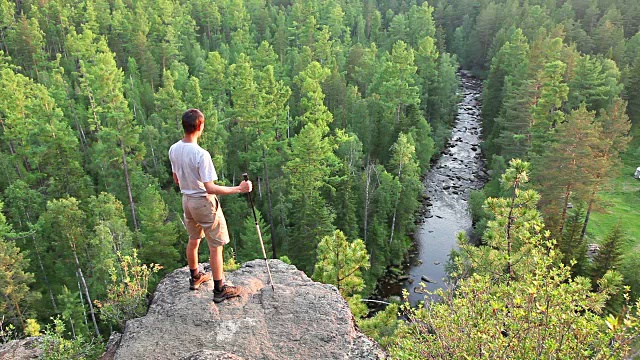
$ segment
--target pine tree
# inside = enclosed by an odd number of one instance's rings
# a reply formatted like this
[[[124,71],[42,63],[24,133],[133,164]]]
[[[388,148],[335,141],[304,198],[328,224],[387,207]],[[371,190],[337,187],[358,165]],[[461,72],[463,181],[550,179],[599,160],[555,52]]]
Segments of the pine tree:
[[[47,194],[53,198],[67,195],[85,197],[90,193],[90,186],[80,165],[80,157],[77,140],[73,135],[70,128],[63,121],[63,115],[44,86],[35,83],[30,79],[9,69],[2,69],[0,80],[0,112],[5,114],[1,120],[3,131],[0,137],[7,146],[18,176],[30,185],[46,188]]]
[[[566,107],[569,109],[577,109],[581,103],[586,103],[588,111],[598,111],[608,108],[620,94],[622,90],[622,84],[620,84],[620,74],[614,62],[610,60],[604,60],[596,58],[592,59],[588,54],[583,57],[579,58],[573,71],[573,78],[568,84],[570,90],[568,96]]]
[[[314,260],[313,256],[318,243],[322,237],[334,231],[332,223],[334,216],[321,193],[322,188],[327,186],[326,180],[331,174],[338,162],[333,152],[335,146],[331,138],[327,137],[329,130],[328,124],[332,122],[332,116],[323,103],[324,95],[321,90],[320,81],[328,75],[328,71],[320,66],[317,62],[313,62],[297,77],[297,81],[304,95],[301,104],[304,112],[299,121],[304,125],[299,134],[291,140],[290,160],[285,164],[283,171],[288,180],[289,188],[289,198],[291,202],[291,211],[288,217],[293,226],[286,245],[287,254],[298,267],[306,271],[311,272]]]
[[[501,47],[495,56],[491,61],[491,65],[488,77],[483,88],[483,98],[482,109],[484,130],[490,134],[493,126],[492,121],[499,113],[505,95],[504,92],[506,78],[519,78],[523,76],[526,71],[528,64],[528,57],[529,47],[526,39],[519,28],[511,36],[509,40]]]
[[[564,228],[569,204],[572,199],[585,199],[588,193],[588,186],[593,180],[593,175],[591,171],[592,163],[598,143],[598,136],[602,131],[601,125],[595,122],[595,113],[587,111],[584,105],[572,112],[564,123],[559,124],[548,149],[540,157],[535,159],[536,170],[533,175],[542,196],[541,206],[547,224],[556,238],[560,238]]]
[[[292,141],[290,156],[291,160],[286,163],[283,170],[288,179],[289,187],[289,197],[291,204],[291,211],[288,217],[293,226],[286,243],[287,254],[295,265],[299,268],[310,272],[313,265],[313,254],[317,245],[321,238],[334,230],[332,224],[334,216],[332,212],[321,195],[321,191],[336,162],[335,156],[332,151],[333,147],[329,139],[325,137],[328,130],[326,126],[309,123],[303,127],[299,134]]]
[[[49,276],[45,270],[43,259],[43,249],[46,247],[37,240],[34,227],[38,219],[40,214],[44,212],[45,206],[45,197],[40,193],[31,189],[23,180],[17,180],[10,185],[4,192],[4,197],[9,220],[15,230],[23,234],[14,243],[23,250],[30,250],[27,254],[32,271],[42,279],[43,283],[36,282],[32,288],[37,289],[42,288],[41,293],[47,292],[54,312],[58,312],[53,291],[49,280]]]
[[[84,252],[89,261],[85,269],[85,274],[90,280],[93,289],[98,292],[105,293],[109,278],[108,270],[120,261],[118,253],[127,254],[131,253],[133,246],[133,234],[128,228],[122,203],[111,194],[102,192],[96,196],[90,197],[85,204],[86,208],[84,212],[87,216],[86,220],[88,232]]]
[[[0,311],[5,317],[4,321],[25,327],[25,321],[31,311],[29,304],[36,300],[38,294],[31,291],[29,286],[34,282],[34,274],[27,272],[29,262],[19,248],[17,248],[9,237],[13,235],[11,227],[7,224],[4,215],[0,214]],[[4,206],[0,201],[0,211]]]
[[[74,338],[81,336],[86,336],[90,334],[87,327],[82,323],[86,324],[86,312],[81,301],[81,299],[78,293],[70,290],[64,285],[60,294],[58,294],[56,298],[62,310],[61,314],[62,318],[69,326],[71,332],[70,335]]]
[[[583,206],[580,205],[572,210],[567,217],[565,228],[561,238],[558,239],[558,248],[562,254],[562,263],[566,266],[570,266],[571,270],[572,276],[587,276],[588,259],[587,258],[587,244],[585,239],[580,235],[585,221],[585,211]]]
[[[625,96],[628,101],[628,114],[633,124],[640,124],[640,97],[633,95],[640,93],[640,52],[628,69],[625,84]]]
[[[401,40],[394,44],[393,49],[388,59],[384,64],[378,76],[368,89],[368,93],[375,93],[379,95],[379,101],[384,110],[377,119],[376,128],[377,137],[375,147],[379,150],[374,155],[384,163],[388,160],[388,153],[385,149],[389,149],[395,141],[398,133],[398,127],[405,114],[406,107],[410,105],[418,105],[420,101],[419,89],[416,85],[416,72],[417,68],[414,64],[414,51]]]
[[[178,238],[178,230],[176,221],[169,221],[169,213],[168,208],[157,186],[153,184],[153,181],[149,181],[149,185],[142,192],[139,203],[140,232],[136,235],[143,238],[140,241],[142,246],[139,252],[141,261],[146,264],[158,264],[168,271],[178,268],[180,263],[180,255],[176,246]]]
[[[37,78],[39,72],[46,67],[46,55],[44,51],[44,37],[38,23],[35,19],[29,19],[23,13],[15,23],[12,30],[7,32],[5,45],[9,54],[16,64],[21,67],[25,74],[33,78]]]
[[[418,199],[420,192],[424,189],[419,179],[420,172],[419,164],[416,158],[415,151],[415,147],[412,136],[401,133],[398,138],[397,142],[392,146],[391,151],[392,155],[390,161],[391,171],[397,179],[402,187],[402,191],[398,193],[393,205],[394,206],[389,241],[390,246],[393,242],[395,233],[398,232],[401,240],[403,236],[411,230],[412,216],[420,205]]]
[[[531,137],[530,140],[531,148],[534,153],[540,154],[549,142],[549,132],[564,120],[564,114],[561,110],[562,103],[567,100],[569,89],[562,79],[567,66],[559,60],[544,64],[544,69],[539,73],[538,82],[540,89],[539,97],[536,102],[531,108],[532,122],[530,126]]]
[[[596,255],[593,259],[591,270],[591,278],[594,284],[596,284],[598,280],[602,279],[609,270],[614,270],[618,268],[621,262],[623,253],[621,247],[625,240],[625,236],[619,223],[612,228],[610,232],[601,245]]]
[[[6,30],[14,21],[15,11],[15,7],[13,3],[8,0],[0,0],[0,42],[2,46],[0,49],[7,55],[10,54],[8,48],[6,41]]]
[[[138,195],[132,180],[141,172],[140,163],[144,157],[145,145],[139,142],[140,127],[133,122],[133,117],[124,94],[124,72],[117,67],[114,55],[108,48],[103,38],[96,36],[86,28],[82,34],[69,34],[68,42],[72,48],[73,55],[78,58],[79,65],[77,72],[81,93],[86,99],[87,122],[91,131],[95,134],[91,148],[92,160],[90,166],[98,180],[100,189],[116,193],[119,200],[129,205],[131,224],[134,230],[139,229],[135,202]],[[125,186],[121,192],[123,182]]]
[[[343,297],[348,297],[360,291],[364,288],[364,282],[362,276],[362,270],[368,269],[370,265],[369,258],[364,242],[360,239],[352,241],[348,241],[346,237],[340,230],[336,230],[333,235],[325,236],[318,245],[317,252],[318,259],[316,263],[312,277],[316,281],[336,285]]]

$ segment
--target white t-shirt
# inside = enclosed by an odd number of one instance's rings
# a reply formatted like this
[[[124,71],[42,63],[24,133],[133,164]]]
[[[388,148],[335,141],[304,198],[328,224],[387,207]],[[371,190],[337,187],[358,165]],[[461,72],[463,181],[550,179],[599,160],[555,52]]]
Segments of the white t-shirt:
[[[168,153],[171,164],[172,170],[177,175],[180,188],[182,193],[191,196],[206,196],[207,192],[203,183],[216,180],[218,179],[210,154],[196,143],[188,143],[181,140],[171,146]]]

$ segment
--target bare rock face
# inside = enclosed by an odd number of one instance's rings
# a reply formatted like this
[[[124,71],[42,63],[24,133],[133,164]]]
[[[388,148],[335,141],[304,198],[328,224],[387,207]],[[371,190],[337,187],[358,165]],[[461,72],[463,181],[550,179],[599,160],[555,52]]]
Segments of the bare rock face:
[[[29,337],[24,339],[11,341],[5,344],[0,345],[0,360],[19,360],[38,359],[44,352],[38,347],[39,343],[39,337]]]
[[[115,360],[146,359],[222,360],[263,359],[383,359],[387,356],[379,346],[356,329],[352,315],[347,304],[334,286],[313,282],[301,271],[278,260],[269,260],[275,286],[275,293],[269,284],[264,260],[255,260],[244,264],[240,269],[226,276],[227,282],[242,286],[246,289],[240,297],[215,304],[212,300],[213,281],[206,282],[196,291],[190,291],[188,281],[189,272],[186,267],[177,270],[165,277],[157,287],[152,303],[146,316],[128,321],[114,356]]]

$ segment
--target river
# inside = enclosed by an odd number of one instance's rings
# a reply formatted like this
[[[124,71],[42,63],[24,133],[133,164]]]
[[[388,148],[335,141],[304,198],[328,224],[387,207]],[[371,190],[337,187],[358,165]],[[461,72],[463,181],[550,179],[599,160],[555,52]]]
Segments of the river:
[[[425,298],[424,290],[432,291],[445,286],[445,267],[451,250],[456,248],[456,234],[462,231],[470,231],[472,227],[471,216],[468,207],[469,190],[482,188],[487,178],[484,159],[479,146],[482,132],[480,115],[481,107],[480,98],[482,91],[482,82],[464,71],[460,73],[462,97],[450,139],[440,156],[428,172],[423,181],[426,193],[423,211],[414,236],[415,247],[410,253],[409,262],[405,269],[405,275],[400,278],[404,281],[384,281],[378,284],[378,298],[387,299],[392,296],[400,296],[403,288],[409,290],[410,302],[414,305]],[[421,282],[426,285],[426,289],[421,286]]]

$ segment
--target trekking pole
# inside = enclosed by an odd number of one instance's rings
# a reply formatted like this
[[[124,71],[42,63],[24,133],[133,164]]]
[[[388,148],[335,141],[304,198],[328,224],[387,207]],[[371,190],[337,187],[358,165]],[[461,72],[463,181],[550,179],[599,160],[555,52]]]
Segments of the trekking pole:
[[[258,235],[261,246],[269,277],[269,280],[273,291],[275,292],[275,290],[270,270],[262,237],[261,232],[253,203],[252,198],[251,192],[248,192],[248,196],[253,215]],[[248,173],[243,173],[243,177],[245,181],[248,181]]]

